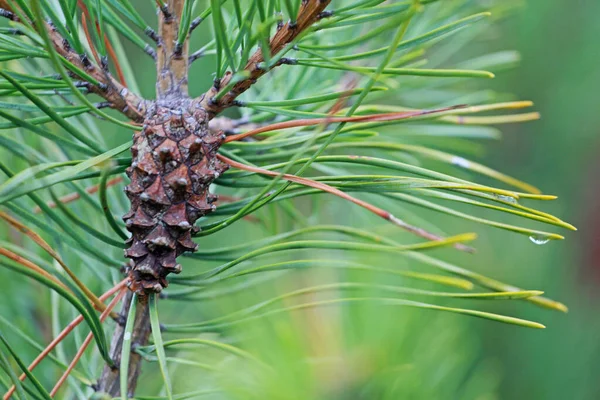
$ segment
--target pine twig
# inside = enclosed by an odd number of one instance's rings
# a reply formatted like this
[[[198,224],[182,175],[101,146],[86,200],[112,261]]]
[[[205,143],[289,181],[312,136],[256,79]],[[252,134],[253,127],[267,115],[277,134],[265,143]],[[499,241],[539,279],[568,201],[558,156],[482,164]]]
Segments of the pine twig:
[[[132,350],[147,343],[151,331],[149,315],[148,296],[138,296],[137,308],[131,341],[132,346]],[[112,368],[106,365],[103,372],[96,389],[100,393],[106,393],[112,397],[116,397],[120,395],[120,367]],[[141,370],[142,356],[133,350],[130,355],[130,359],[128,371],[128,396],[132,397],[134,393]],[[114,361],[116,366],[120,366],[122,350],[124,338],[125,325],[118,324],[113,335],[111,346],[110,355]],[[128,291],[123,300],[123,305],[121,314],[125,319],[129,313],[133,291]]]
[[[74,368],[93,339],[93,334],[89,333],[82,344],[80,348],[77,352],[75,356],[63,374],[59,379],[49,394],[54,397],[58,391],[66,380]],[[127,289],[122,288],[118,294],[115,297],[109,304],[100,316],[100,321],[103,323],[109,314],[123,297]]]
[[[159,13],[159,34],[161,39],[157,53],[157,81],[156,86],[157,98],[160,99],[170,96],[176,96],[187,97],[188,89],[188,40],[185,40],[181,48],[176,48],[176,44],[180,21],[185,4],[185,0],[168,0],[168,3],[165,5],[166,9]]]
[[[22,23],[30,25],[37,30],[44,29],[47,31],[52,45],[59,55],[60,55],[79,69],[85,72],[100,84],[95,84],[89,83],[88,87],[90,92],[98,95],[103,98],[111,104],[113,108],[119,111],[133,121],[142,121],[145,114],[146,101],[141,97],[130,91],[122,84],[105,71],[91,63],[85,58],[75,52],[68,44],[60,34],[49,22],[45,21],[41,23],[38,21],[18,21]],[[0,5],[2,9],[14,15],[13,11],[5,1],[1,1]],[[84,81],[84,77],[76,77]]]
[[[81,314],[65,327],[31,363],[27,368],[31,373],[39,364],[68,334],[84,320],[83,316]],[[126,283],[125,279],[118,284],[99,297],[101,301],[104,301],[117,292],[123,289]],[[3,397],[3,400],[9,400],[17,388],[13,385]],[[26,377],[24,373],[19,376],[19,381],[24,381]]]
[[[244,68],[245,71],[249,72],[249,77],[239,82],[226,94],[218,100],[213,99],[221,88],[227,86],[232,77],[230,72],[220,80],[218,87],[213,86],[212,88],[200,97],[201,105],[208,113],[210,118],[214,117],[225,109],[235,104],[235,99],[241,94],[250,88],[257,80],[268,72],[268,69],[261,68],[260,65],[264,60],[262,52],[259,48],[250,58]],[[285,24],[272,38],[269,45],[271,56],[278,54],[283,48],[316,22],[320,19],[322,13],[332,0],[303,0],[299,10],[296,21]]]
[[[188,100],[188,42],[187,37],[179,47],[177,43],[179,28],[184,10],[185,0],[167,0],[158,15],[159,23],[159,37],[157,55],[157,77],[156,84],[157,102],[166,102],[171,109],[181,108]],[[110,355],[117,367],[105,366],[97,387],[97,391],[115,397],[120,395],[120,367],[122,351],[124,342],[125,325],[117,325],[112,337]],[[148,296],[141,293],[137,297],[135,319],[133,323],[133,336],[130,343],[134,346],[142,346],[147,343],[151,330],[149,317]],[[134,394],[141,371],[142,359],[141,355],[133,351],[130,355],[127,371],[127,380],[128,396]],[[127,317],[132,301],[133,291],[128,291],[123,302],[122,316]]]

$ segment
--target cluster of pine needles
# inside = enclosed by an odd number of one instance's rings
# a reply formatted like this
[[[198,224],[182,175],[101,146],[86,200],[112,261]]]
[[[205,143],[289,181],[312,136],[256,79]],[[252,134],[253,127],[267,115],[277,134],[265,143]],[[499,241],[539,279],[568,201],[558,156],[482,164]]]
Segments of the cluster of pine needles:
[[[155,0],[158,17],[179,21],[167,45],[153,22],[129,0],[0,0],[4,21],[0,29],[0,168],[4,176],[0,184],[0,218],[21,235],[18,242],[0,241],[0,266],[30,279],[60,298],[61,307],[72,307],[76,317],[48,343],[40,344],[21,328],[2,317],[0,365],[9,379],[0,377],[7,398],[53,398],[68,381],[71,393],[88,393],[98,380],[77,367],[92,342],[97,367],[116,368],[104,321],[110,318],[122,327],[119,392],[124,400],[136,389],[128,380],[131,357],[158,362],[164,381],[163,392],[168,399],[180,398],[172,392],[168,364],[182,361],[166,355],[181,345],[209,346],[260,365],[264,362],[240,347],[200,335],[217,332],[225,338],[230,327],[278,314],[312,308],[363,302],[458,313],[531,328],[544,328],[540,323],[484,311],[445,305],[445,299],[486,300],[520,300],[563,312],[565,305],[542,296],[542,291],[517,288],[431,255],[429,251],[446,247],[472,254],[475,233],[448,234],[432,220],[444,215],[513,232],[540,244],[563,237],[557,233],[502,222],[505,217],[574,230],[570,223],[525,204],[555,199],[534,187],[473,160],[481,151],[473,139],[498,139],[497,125],[536,120],[537,112],[519,112],[533,105],[492,91],[478,89],[479,83],[519,60],[512,51],[495,52],[467,60],[455,58],[511,7],[499,5],[499,16],[478,9],[477,2],[464,0],[438,1],[329,0],[219,0],[203,1]],[[148,88],[139,71],[156,63],[164,46],[172,50],[183,81],[214,82],[194,97],[210,112],[210,127],[227,135],[217,157],[231,168],[214,182],[211,190],[220,195],[216,210],[198,222],[198,252],[183,255],[184,273],[169,279],[169,288],[148,298],[152,343],[131,344],[137,307],[127,307],[127,316],[114,311],[123,300],[135,305],[122,274],[127,235],[121,217],[127,209],[125,169],[130,165],[131,132],[142,130]],[[186,301],[188,305],[231,295],[300,270],[363,271],[385,277],[393,285],[342,280],[298,288],[225,315],[209,316],[192,322],[158,314],[159,301]],[[52,352],[83,321],[89,331],[67,363]],[[206,247],[207,237],[223,230],[225,235],[241,226],[256,232],[255,238],[234,245],[220,235],[223,246]],[[62,375],[49,391],[33,373],[44,359],[51,359]],[[372,256],[402,258],[414,268],[403,269],[361,262]],[[11,344],[12,338],[26,341],[40,353],[28,365]],[[335,196],[353,204],[353,218],[336,216],[328,205]],[[305,295],[324,292],[336,295],[307,302]],[[479,211],[496,211],[498,219],[482,218]],[[416,214],[408,210],[413,206],[427,211]],[[399,242],[390,228],[403,232]],[[342,219],[340,225],[317,222]],[[314,258],[299,259],[296,254],[312,254]],[[188,48],[202,40],[201,48]]]

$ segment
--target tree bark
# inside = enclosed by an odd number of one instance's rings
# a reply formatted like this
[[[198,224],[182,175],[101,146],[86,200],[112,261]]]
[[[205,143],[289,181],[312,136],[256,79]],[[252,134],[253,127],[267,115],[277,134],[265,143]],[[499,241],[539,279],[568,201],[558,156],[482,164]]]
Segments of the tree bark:
[[[130,356],[128,372],[128,397],[133,397],[137,385],[137,381],[141,371],[142,357],[134,351],[137,346],[141,346],[147,343],[151,330],[149,317],[148,296],[138,296],[138,300],[135,305],[137,307],[131,341],[132,350]],[[109,394],[113,398],[121,395],[120,386],[120,378],[121,356],[123,345],[125,322],[121,324],[117,324],[111,343],[111,357],[115,362],[116,368],[105,367],[97,387],[97,392]],[[133,292],[129,291],[124,298],[121,314],[123,321],[127,319],[133,295]]]
[[[159,30],[160,42],[157,51],[157,73],[156,90],[158,99],[163,99],[171,96],[188,97],[188,53],[189,43],[187,36],[179,48],[177,45],[177,39],[181,17],[184,5],[184,0],[168,0],[167,7],[169,13],[159,12]]]

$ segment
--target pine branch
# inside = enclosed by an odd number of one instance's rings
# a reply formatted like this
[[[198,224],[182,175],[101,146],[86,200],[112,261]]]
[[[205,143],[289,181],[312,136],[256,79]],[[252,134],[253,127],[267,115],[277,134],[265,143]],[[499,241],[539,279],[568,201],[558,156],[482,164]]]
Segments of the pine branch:
[[[208,113],[211,118],[215,116],[227,108],[235,104],[235,99],[250,88],[258,79],[266,74],[270,70],[259,66],[265,60],[260,48],[249,59],[243,70],[250,74],[247,78],[235,84],[231,90],[218,100],[214,98],[220,90],[228,85],[231,80],[233,75],[229,72],[207,92],[200,97],[201,105]],[[278,54],[286,45],[290,43],[309,28],[322,17],[322,13],[332,0],[303,0],[299,10],[296,21],[292,21],[287,23],[277,31],[270,41],[269,45],[271,56]],[[274,67],[281,63],[277,63]]]
[[[157,79],[156,90],[158,99],[163,99],[169,96],[176,96],[187,97],[188,89],[188,52],[189,44],[187,39],[180,45],[177,43],[179,27],[184,10],[185,0],[169,0],[165,10],[159,13],[159,34],[161,38],[157,55]]]
[[[98,82],[98,85],[87,81],[85,77],[76,76],[75,72],[69,72],[79,79],[88,83],[87,87],[89,91],[100,96],[110,103],[111,107],[119,111],[133,121],[142,121],[145,114],[145,103],[144,99],[131,92],[108,72],[91,63],[86,54],[78,54],[69,45],[59,32],[51,23],[44,21],[40,24],[39,21],[19,21],[20,23],[31,25],[35,30],[44,29],[48,32],[52,45],[59,55],[63,57],[69,62],[79,69],[83,71]],[[1,8],[12,15],[11,19],[18,22],[18,19],[13,12],[9,5],[2,1]]]
[[[179,43],[180,35],[180,24],[186,23],[184,17],[186,1],[182,0],[169,0],[161,9],[159,16],[159,32],[160,38],[157,56],[157,79],[156,84],[157,102],[164,101],[165,106],[173,110],[182,108],[182,103],[186,102],[188,87],[187,79],[188,69],[188,40],[185,34],[183,41]],[[119,367],[115,368],[106,365],[98,385],[97,390],[113,397],[120,395],[121,389],[120,382],[123,369],[121,362],[124,343],[132,343],[132,346],[141,346],[147,343],[151,329],[149,316],[148,297],[139,288],[135,289],[138,282],[132,281],[132,285],[123,303],[123,317],[127,316],[132,303],[133,291],[141,292],[136,301],[137,310],[133,324],[133,336],[131,342],[125,341],[125,326],[118,326],[113,334],[111,346],[111,357]],[[129,358],[129,364],[126,369],[128,394],[132,396],[135,392],[139,375],[141,371],[142,357],[133,351]],[[147,117],[144,124],[148,124]]]
[[[54,47],[60,55],[77,67],[83,70],[93,78],[98,81],[100,85],[89,84],[89,91],[102,97],[111,104],[113,108],[119,111],[133,121],[142,121],[145,114],[145,101],[140,97],[129,90],[107,72],[90,63],[88,59],[75,53],[72,49],[65,46],[65,42],[58,32],[49,23],[44,22],[44,28],[49,32],[51,41]],[[85,78],[81,77],[80,78],[85,81]]]
[[[31,165],[15,175],[0,161],[0,168],[10,179],[0,187],[10,211],[42,230],[33,240],[46,246],[38,236],[44,234],[71,248],[80,247],[103,263],[119,267],[120,249],[126,246],[128,291],[110,343],[96,339],[106,364],[95,389],[99,398],[134,396],[142,366],[148,348],[156,352],[166,386],[170,388],[161,333],[178,333],[177,325],[160,325],[151,294],[172,285],[160,299],[197,301],[228,296],[235,286],[210,287],[227,279],[261,272],[336,265],[315,260],[233,268],[258,256],[299,249],[389,252],[460,277],[396,270],[398,276],[468,289],[475,283],[501,293],[475,294],[484,298],[515,298],[517,289],[419,252],[448,244],[471,252],[462,242],[474,238],[471,234],[449,236],[429,221],[418,221],[401,207],[403,203],[526,235],[539,244],[562,236],[485,219],[438,204],[437,200],[491,209],[570,229],[562,220],[519,204],[518,199],[548,200],[532,187],[459,155],[464,149],[457,139],[457,155],[418,143],[442,132],[450,139],[473,136],[463,125],[486,125],[533,119],[537,114],[469,116],[464,114],[525,106],[523,102],[444,107],[450,102],[476,104],[490,100],[440,81],[430,84],[445,95],[418,100],[429,86],[418,83],[403,86],[403,96],[393,105],[363,102],[376,99],[376,92],[394,88],[393,75],[460,77],[492,76],[486,71],[436,69],[420,58],[436,39],[484,17],[482,13],[455,21],[450,8],[423,20],[417,32],[434,23],[433,31],[402,41],[410,19],[422,11],[417,2],[353,1],[341,2],[332,21],[316,22],[333,14],[326,10],[331,0],[260,1],[232,2],[233,14],[222,0],[211,0],[210,7],[192,21],[193,0],[156,0],[159,31],[151,29],[131,1],[60,0],[54,6],[33,0],[35,15],[6,4],[28,4],[25,0],[0,1],[0,16],[24,26],[22,42],[7,28],[0,28],[0,35],[23,45],[6,57],[50,57],[60,76],[51,78],[11,71],[2,83],[8,97],[14,89],[41,96],[74,94],[86,104],[82,112],[97,111],[84,95],[95,93],[141,128],[134,135],[131,158],[115,158],[131,144],[125,143],[107,152],[98,145],[103,162],[47,152],[1,135],[0,146]],[[311,222],[290,200],[324,191],[349,201],[428,242],[405,244],[371,234],[366,227],[309,227],[238,245],[202,248],[191,239],[213,234],[271,203],[286,212],[294,224]],[[83,131],[64,119],[78,115],[78,107],[65,98],[69,106],[53,109],[43,101],[0,105],[19,113],[5,117],[4,129],[24,128],[45,139],[76,146],[42,127],[47,122],[58,119],[66,131],[96,151],[95,130]],[[146,100],[128,91],[125,78],[133,89],[138,66],[130,67],[117,37],[111,37],[116,53],[105,33],[119,34],[150,54],[154,52],[128,25],[156,41],[156,100]],[[201,55],[216,56],[217,78],[213,87],[197,99],[188,98],[189,64]],[[101,232],[105,220],[122,239],[126,236],[110,210],[122,210],[122,193],[115,191],[106,196],[106,188],[121,181],[124,167],[132,182],[125,188],[132,209],[123,219],[133,237],[124,244]],[[21,249],[0,251],[5,261],[42,276],[60,289],[64,289],[45,261]],[[427,160],[469,173],[476,173],[535,194],[492,188],[428,168]],[[188,42],[191,31],[212,12],[215,34],[199,52],[189,55]],[[196,275],[172,276],[183,268],[177,261],[186,256],[204,261],[225,260],[224,264]],[[419,303],[418,307],[457,312],[535,328],[542,325],[482,312]],[[259,96],[242,103],[236,99],[272,69],[283,64],[298,64],[268,77]],[[344,234],[356,238],[356,242],[319,240],[289,241],[299,232]],[[34,192],[67,182],[77,190],[49,203]],[[32,370],[85,317],[80,316],[53,340],[28,369]],[[542,292],[527,290],[528,302],[565,311],[564,305],[537,296]],[[93,338],[89,335],[52,393],[56,392],[67,376],[79,374],[73,368]],[[218,203],[211,184],[236,189],[229,203]],[[293,306],[288,310],[364,300],[360,298],[342,298]],[[406,119],[416,122],[388,135],[377,128]],[[26,194],[40,207],[30,213],[14,201]],[[241,117],[237,121],[218,115],[228,107],[240,106]],[[182,332],[214,326],[205,317],[201,323],[178,325]],[[261,225],[279,230],[278,209],[273,208],[273,221],[261,217]],[[346,79],[376,72],[365,87]],[[42,36],[45,52],[30,47],[29,39],[37,43],[33,28]],[[85,230],[82,236],[61,219],[61,212]],[[283,59],[291,49],[307,53],[311,58]],[[384,304],[416,305],[403,299],[380,298]],[[63,205],[83,196],[90,204],[80,202],[72,212]],[[421,129],[414,145],[401,134]],[[355,289],[363,283],[343,282],[333,288]],[[349,111],[343,109],[347,97],[359,95]],[[391,46],[386,32],[401,25]],[[108,67],[109,55],[119,80],[111,77]],[[376,203],[361,200],[361,194],[380,197]],[[476,135],[495,137],[495,129],[485,129]],[[309,167],[326,176],[303,176]],[[51,224],[32,214],[41,211],[51,218]],[[100,205],[85,195],[99,191]],[[212,321],[230,323],[228,315],[218,315]],[[292,20],[283,25],[281,4]],[[359,266],[364,271],[387,271],[381,267]],[[394,293],[410,293],[393,285],[385,286]],[[146,346],[153,326],[155,346]],[[394,154],[390,157],[373,157],[373,151]],[[84,377],[81,383],[89,387],[95,379]],[[315,205],[312,216],[326,215]],[[168,362],[194,362],[173,357]],[[86,56],[82,43],[86,40],[90,50]],[[94,211],[103,220],[94,225]],[[322,290],[318,287],[308,288],[306,294]],[[248,279],[242,286],[251,287],[255,281]],[[354,65],[354,60],[366,60],[364,65]],[[108,307],[97,301],[97,310]],[[100,176],[100,183],[86,180]],[[334,267],[353,269],[344,263]],[[97,248],[106,242],[111,249]],[[400,202],[400,209],[387,203]]]
[[[113,397],[120,396],[120,378],[121,356],[123,348],[125,325],[116,325],[112,340],[110,354],[115,363],[119,367],[115,368],[105,365],[104,370],[96,388],[98,392],[108,394]],[[147,343],[151,331],[149,317],[148,296],[138,296],[137,309],[131,341],[132,346],[132,350],[137,346],[141,346]],[[133,396],[141,370],[142,359],[141,355],[134,351],[131,351],[129,362],[127,382],[128,382],[128,396]],[[133,291],[128,291],[123,300],[123,306],[121,314],[126,319],[132,302]]]

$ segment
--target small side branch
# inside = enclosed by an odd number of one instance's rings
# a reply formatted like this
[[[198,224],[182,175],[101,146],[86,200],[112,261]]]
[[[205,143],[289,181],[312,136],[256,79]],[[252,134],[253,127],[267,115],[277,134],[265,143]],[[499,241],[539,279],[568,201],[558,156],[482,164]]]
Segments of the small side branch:
[[[362,200],[349,195],[341,190],[324,183],[310,179],[290,174],[283,174],[273,171],[240,163],[230,159],[222,155],[218,155],[218,158],[232,167],[247,171],[282,179],[304,186],[309,187],[325,192],[329,193],[346,200],[366,209],[372,213],[415,235],[426,239],[433,242],[430,246],[434,247],[437,245],[453,245],[456,249],[470,253],[474,252],[474,249],[461,243],[462,241],[473,240],[476,236],[468,235],[459,235],[448,238],[443,238],[418,227],[413,226],[396,217],[387,211]]]
[[[111,107],[119,111],[132,120],[137,122],[141,122],[145,114],[145,100],[137,95],[127,90],[125,86],[100,67],[91,63],[87,56],[78,54],[68,44],[56,29],[48,21],[19,21],[10,5],[4,0],[0,0],[0,15],[12,20],[33,26],[36,30],[45,29],[48,33],[52,45],[59,55],[63,57],[79,69],[83,71],[97,81],[97,85],[86,81],[88,91],[94,93],[100,96],[110,103]],[[76,76],[76,79],[80,79],[84,82],[84,77]]]
[[[156,90],[158,99],[163,99],[169,96],[187,97],[188,89],[188,52],[189,44],[187,38],[182,42],[181,46],[177,46],[178,33],[185,2],[184,0],[169,0],[165,6],[168,10],[159,13],[159,32],[160,40],[157,52],[157,77]]]
[[[52,44],[58,53],[74,65],[98,81],[100,85],[89,84],[90,92],[97,94],[109,102],[113,108],[119,111],[133,121],[141,122],[145,114],[145,100],[131,92],[122,84],[100,68],[94,65],[87,60],[83,59],[71,49],[65,46],[65,42],[58,32],[51,27],[48,23],[44,23],[43,28],[49,32]]]
[[[45,349],[36,357],[28,367],[28,370],[31,372],[38,366],[41,361],[45,359],[60,342],[62,342],[67,335],[85,319],[80,315],[65,327],[51,343],[47,345]],[[126,280],[124,280],[99,297],[103,301],[107,300],[111,296],[124,288],[126,284]],[[13,385],[2,398],[4,400],[9,400],[17,388]],[[24,372],[19,378],[20,381],[25,381],[26,375]]]
[[[260,68],[259,64],[263,62],[264,58],[261,50],[259,48],[250,58],[244,69],[250,73],[248,78],[239,82],[226,94],[217,101],[214,98],[221,87],[225,87],[232,78],[231,74],[226,75],[220,82],[219,88],[213,87],[207,92],[201,96],[201,104],[209,114],[211,118],[215,116],[225,109],[235,104],[235,99],[241,94],[250,88],[254,82],[268,72],[268,70]],[[280,52],[284,47],[321,18],[325,9],[332,0],[303,0],[295,22],[289,22],[279,29],[270,41],[270,50],[272,57]]]
[[[104,370],[96,388],[97,392],[109,394],[112,398],[120,396],[120,368],[122,351],[124,338],[125,324],[122,325],[118,324],[113,335],[111,346],[110,354],[117,367],[113,369],[109,366],[105,366]],[[133,349],[137,346],[141,346],[146,345],[151,331],[149,315],[148,300],[146,296],[138,296],[137,308],[131,341]],[[141,370],[142,360],[141,355],[134,351],[130,354],[128,373],[128,396],[132,397],[134,393]],[[121,314],[123,318],[127,317],[131,303],[133,292],[128,291],[123,300],[123,306]]]

